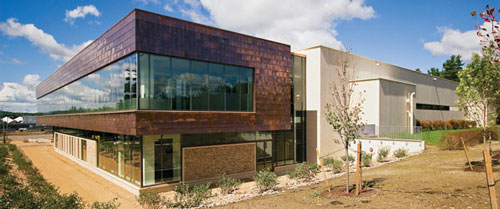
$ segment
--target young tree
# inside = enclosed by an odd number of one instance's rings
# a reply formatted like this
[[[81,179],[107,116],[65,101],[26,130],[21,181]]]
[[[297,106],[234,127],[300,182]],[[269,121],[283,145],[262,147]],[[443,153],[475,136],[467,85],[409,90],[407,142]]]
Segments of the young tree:
[[[489,5],[486,5],[485,10],[479,14],[480,20],[476,19],[477,11],[471,12],[471,15],[475,18],[476,22],[475,28],[477,29],[477,35],[480,39],[480,44],[483,49],[489,49],[495,51],[489,57],[489,62],[494,63],[500,63],[500,24],[495,17],[500,14],[500,10],[496,11],[495,12],[495,8],[490,8]],[[500,73],[500,68],[497,68],[496,65],[493,65],[493,69]]]
[[[459,81],[458,77],[458,73],[464,68],[462,68],[464,64],[461,59],[461,55],[452,55],[450,58],[443,63],[443,71],[441,71],[441,77],[446,79],[455,81]]]
[[[500,86],[500,74],[496,72],[495,68],[500,70],[498,63],[492,63],[490,62],[492,54],[496,53],[494,49],[487,48],[482,50],[483,55],[473,54],[471,63],[467,65],[465,69],[459,72],[460,83],[456,90],[456,92],[459,97],[457,104],[460,110],[464,112],[465,116],[475,121],[483,130],[483,132],[494,122],[498,115],[497,110],[499,106]],[[483,134],[483,142],[486,143],[486,136]]]
[[[415,71],[417,72],[421,72],[420,68],[416,68]]]
[[[356,71],[351,65],[351,54],[348,52],[344,52],[339,58],[333,73],[334,77],[330,92],[330,102],[327,103],[325,107],[326,110],[325,115],[327,121],[339,135],[341,139],[332,139],[337,143],[342,143],[345,149],[346,160],[347,158],[348,160],[350,143],[354,141],[359,136],[359,132],[365,125],[362,119],[363,112],[362,107],[364,100],[362,93],[359,94],[359,97],[356,97],[355,88],[358,84],[353,81],[356,79]],[[346,192],[349,193],[349,163],[346,163]]]

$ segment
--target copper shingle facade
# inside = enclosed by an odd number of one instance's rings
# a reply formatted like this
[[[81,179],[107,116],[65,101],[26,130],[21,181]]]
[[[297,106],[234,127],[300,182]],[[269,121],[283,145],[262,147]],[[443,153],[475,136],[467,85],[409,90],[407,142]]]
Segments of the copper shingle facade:
[[[242,66],[254,68],[254,112],[222,112],[200,111],[151,111],[143,110],[101,113],[89,113],[41,116],[37,118],[37,122],[42,124],[63,127],[131,135],[163,134],[172,133],[201,133],[290,129],[290,104],[291,82],[290,46],[283,44],[241,34],[194,23],[139,10],[133,11],[51,75],[37,87],[37,99],[55,90],[103,67],[131,53],[142,52],[226,64]]]

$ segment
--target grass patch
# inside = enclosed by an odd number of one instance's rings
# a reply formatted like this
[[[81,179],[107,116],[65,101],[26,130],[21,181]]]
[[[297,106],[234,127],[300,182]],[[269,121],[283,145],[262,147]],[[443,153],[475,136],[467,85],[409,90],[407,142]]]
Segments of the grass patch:
[[[445,135],[449,133],[454,133],[466,130],[474,130],[472,129],[450,129],[448,130],[443,130],[423,131],[422,134],[422,140],[426,142],[426,144],[433,145],[439,145],[440,143],[441,138]],[[500,132],[500,125],[497,125],[497,128]]]

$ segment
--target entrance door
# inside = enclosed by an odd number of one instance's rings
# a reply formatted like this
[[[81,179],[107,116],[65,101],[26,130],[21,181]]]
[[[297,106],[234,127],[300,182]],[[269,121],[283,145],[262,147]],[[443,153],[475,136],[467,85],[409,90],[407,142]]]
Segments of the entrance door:
[[[273,170],[273,165],[272,160],[273,162],[272,151],[272,140],[267,140],[265,141],[260,141],[256,142],[257,150],[257,171],[263,170],[266,169]]]

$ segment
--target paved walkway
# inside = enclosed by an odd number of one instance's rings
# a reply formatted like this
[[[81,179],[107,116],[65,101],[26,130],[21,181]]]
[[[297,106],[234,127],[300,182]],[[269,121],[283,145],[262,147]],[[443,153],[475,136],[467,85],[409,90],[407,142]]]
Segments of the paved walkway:
[[[16,140],[15,144],[24,151],[24,152],[32,161],[34,165],[38,168],[45,179],[49,182],[59,187],[60,192],[65,193],[77,192],[83,199],[87,203],[91,203],[95,201],[108,201],[116,197],[117,197],[120,204],[120,208],[140,208],[140,205],[137,203],[135,195],[110,182],[98,175],[80,166],[71,160],[55,152],[51,144],[33,143],[24,143]]]

